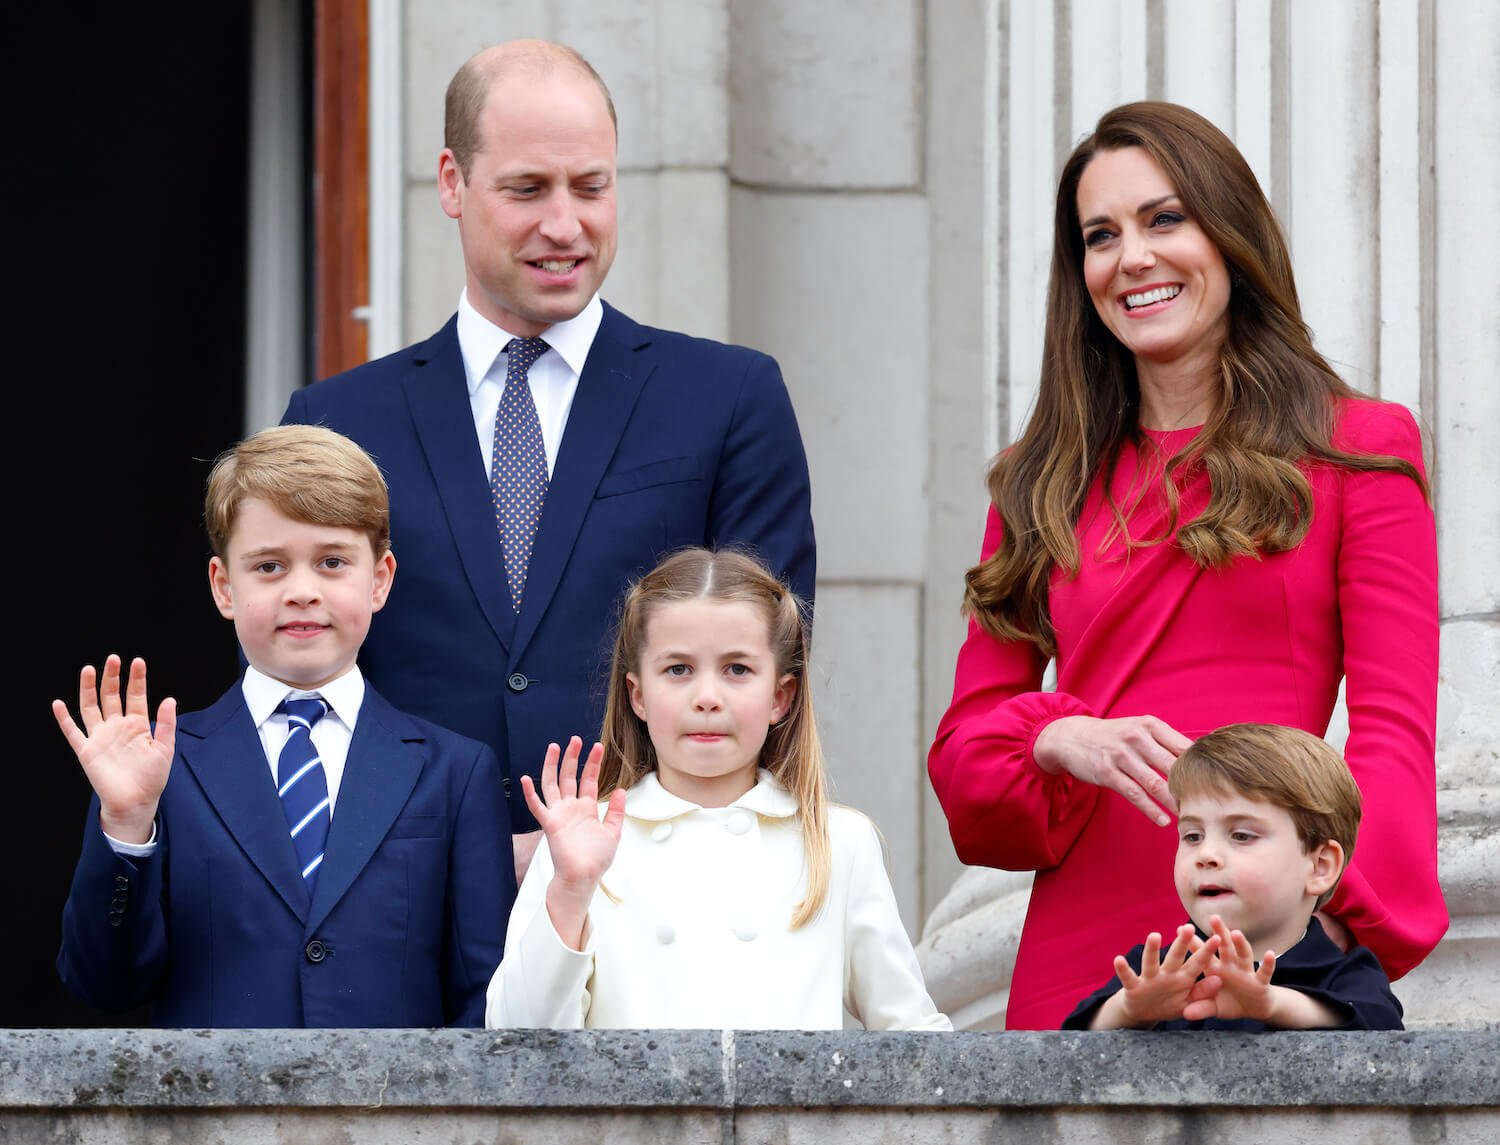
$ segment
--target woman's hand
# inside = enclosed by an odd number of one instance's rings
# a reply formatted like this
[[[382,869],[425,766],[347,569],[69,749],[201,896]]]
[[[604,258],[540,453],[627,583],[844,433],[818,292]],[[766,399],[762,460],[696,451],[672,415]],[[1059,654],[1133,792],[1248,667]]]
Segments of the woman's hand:
[[[574,735],[560,761],[558,744],[549,745],[542,768],[540,796],[530,776],[523,776],[521,781],[525,802],[545,834],[555,871],[546,893],[547,909],[559,936],[570,948],[581,950],[589,905],[604,873],[611,864],[619,844],[624,817],[625,791],[617,788],[610,796],[608,809],[601,821],[598,812],[598,779],[604,747],[595,743],[580,774],[578,767],[581,739]]]
[[[1148,715],[1108,719],[1080,716],[1062,717],[1047,725],[1035,740],[1033,754],[1038,767],[1051,774],[1067,773],[1077,779],[1116,791],[1158,826],[1167,826],[1177,807],[1167,788],[1166,776],[1175,760],[1193,742],[1165,722]]]

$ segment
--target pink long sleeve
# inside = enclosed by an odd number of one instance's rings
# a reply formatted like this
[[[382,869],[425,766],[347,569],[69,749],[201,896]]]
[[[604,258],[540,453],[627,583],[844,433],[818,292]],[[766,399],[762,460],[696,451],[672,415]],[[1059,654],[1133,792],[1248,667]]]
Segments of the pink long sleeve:
[[[1083,828],[1100,791],[1067,775],[1053,776],[1038,769],[1031,752],[1036,737],[1047,724],[1060,717],[1097,714],[1074,695],[1039,690],[1046,661],[1029,641],[999,641],[972,621],[957,660],[953,699],[940,723],[927,759],[930,779],[946,815],[957,854],[964,863],[1014,870],[1039,870],[1058,864]],[[999,546],[1002,528],[997,511],[990,507],[981,559],[986,559]]]
[[[1384,473],[1346,473],[1343,478],[1337,582],[1349,727],[1345,756],[1363,795],[1363,819],[1352,863],[1329,907],[1379,959],[1393,979],[1407,972],[1433,949],[1449,924],[1437,874],[1435,744],[1438,637],[1437,563],[1434,515],[1416,484],[1404,475]],[[1337,444],[1352,451],[1400,456],[1422,467],[1420,434],[1405,408],[1382,403],[1349,402]]]

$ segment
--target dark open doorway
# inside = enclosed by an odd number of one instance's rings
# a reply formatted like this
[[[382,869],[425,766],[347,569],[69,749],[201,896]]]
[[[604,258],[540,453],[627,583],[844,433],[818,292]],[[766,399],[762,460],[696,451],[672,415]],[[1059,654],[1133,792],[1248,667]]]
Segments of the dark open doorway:
[[[8,805],[16,887],[3,931],[5,980],[0,1025],[141,1025],[145,1014],[103,1015],[80,1006],[62,990],[54,968],[61,912],[78,849],[89,788],[48,711],[53,696],[76,705],[78,667],[114,651],[148,658],[152,703],[171,693],[185,709],[204,706],[233,681],[238,669],[232,628],[215,613],[208,595],[201,497],[210,461],[241,435],[244,401],[247,162],[251,6],[248,1],[191,8],[109,5],[29,17],[42,26],[15,44],[33,56],[30,89],[12,98],[17,158],[29,190],[10,227],[20,233],[22,310],[11,337],[25,349],[13,375],[11,504],[21,509],[20,562],[11,562],[12,609],[23,617],[6,672],[23,736],[7,766],[16,796]]]

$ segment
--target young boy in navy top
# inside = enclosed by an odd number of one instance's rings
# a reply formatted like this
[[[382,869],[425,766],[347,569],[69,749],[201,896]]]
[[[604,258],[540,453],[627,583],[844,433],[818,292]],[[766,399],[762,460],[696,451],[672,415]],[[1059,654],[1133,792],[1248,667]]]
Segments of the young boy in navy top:
[[[1327,936],[1313,912],[1331,897],[1353,850],[1361,813],[1360,792],[1340,755],[1320,738],[1294,728],[1238,723],[1200,738],[1176,760],[1169,774],[1169,788],[1178,805],[1179,844],[1174,872],[1177,891],[1193,923],[1183,923],[1165,952],[1158,932],[1114,962],[1117,977],[1080,1003],[1063,1024],[1063,1029],[1402,1029],[1402,1009],[1373,953],[1356,945],[1346,953]]]
[[[65,986],[85,1003],[110,1011],[151,1003],[155,1023],[179,1027],[481,1026],[488,982],[500,959],[515,886],[509,822],[498,763],[491,748],[396,710],[366,684],[355,662],[373,615],[383,606],[395,575],[386,484],[372,460],[353,442],[320,426],[285,426],[254,434],[217,460],[209,480],[204,514],[211,544],[210,587],[221,614],[233,622],[248,665],[242,679],[208,710],[177,716],[173,699],[164,699],[150,725],[144,661],[133,660],[122,695],[119,657],[80,672],[79,727],[61,700],[53,711],[94,789],[64,923],[58,967]]]

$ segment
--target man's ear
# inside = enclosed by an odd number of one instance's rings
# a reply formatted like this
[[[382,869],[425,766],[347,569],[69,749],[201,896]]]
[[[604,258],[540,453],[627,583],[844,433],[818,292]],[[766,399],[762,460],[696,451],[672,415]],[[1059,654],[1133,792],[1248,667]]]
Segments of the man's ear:
[[[462,217],[463,200],[466,184],[462,171],[452,150],[445,147],[440,154],[438,177],[438,188],[440,203],[444,212],[448,217],[456,219]]]
[[[1330,839],[1320,844],[1309,853],[1310,871],[1305,893],[1316,898],[1326,894],[1337,882],[1344,869],[1344,850],[1338,841]]]
[[[218,556],[213,556],[209,563],[210,588],[216,605],[222,617],[232,621],[234,617],[232,591],[226,566]]]

